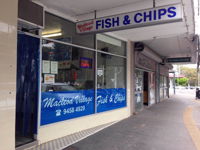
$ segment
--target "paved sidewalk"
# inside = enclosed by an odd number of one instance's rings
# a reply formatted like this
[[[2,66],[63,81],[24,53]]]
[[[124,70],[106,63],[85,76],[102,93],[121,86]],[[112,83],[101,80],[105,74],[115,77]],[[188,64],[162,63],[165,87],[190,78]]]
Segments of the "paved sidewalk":
[[[197,103],[199,103],[199,105],[195,105],[194,108],[195,108],[194,111],[193,116],[197,125],[198,128],[200,129],[200,100],[198,100]]]
[[[172,98],[164,101],[145,110],[134,116],[124,120],[101,131],[75,144],[69,147],[64,150],[196,150],[194,143],[187,129],[184,124],[183,118],[183,114],[186,109],[190,106],[200,107],[200,103],[194,102],[192,95],[188,95],[185,93]]]

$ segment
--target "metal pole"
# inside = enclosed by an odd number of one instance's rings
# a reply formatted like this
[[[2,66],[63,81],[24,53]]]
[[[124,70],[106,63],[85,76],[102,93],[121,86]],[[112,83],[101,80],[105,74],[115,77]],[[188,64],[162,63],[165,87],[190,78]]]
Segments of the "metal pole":
[[[198,36],[197,39],[197,66],[196,71],[197,79],[195,85],[196,83],[196,87],[198,87],[199,83],[199,74],[198,76],[199,72],[198,74],[199,70],[199,51],[198,44],[199,46],[198,40]]]
[[[95,103],[95,113],[97,113],[97,88],[98,90],[97,83],[97,51],[95,51],[95,101],[94,99]],[[96,34],[94,34],[94,49],[97,50],[97,43]],[[94,19],[96,19],[96,15],[97,11],[95,9],[94,14]]]
[[[175,95],[176,94],[175,89],[176,84],[175,83],[175,73],[174,71],[173,82],[174,94]]]
[[[195,85],[197,89],[199,85],[199,74],[197,70],[196,76],[197,74],[197,79]]]
[[[153,0],[153,8],[157,7],[156,6],[156,4],[155,0]]]

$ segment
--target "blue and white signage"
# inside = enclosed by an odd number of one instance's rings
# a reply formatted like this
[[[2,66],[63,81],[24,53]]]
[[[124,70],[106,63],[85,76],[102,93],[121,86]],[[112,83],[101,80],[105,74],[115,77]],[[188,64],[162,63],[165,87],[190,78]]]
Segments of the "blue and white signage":
[[[105,32],[114,30],[118,30],[132,28],[147,26],[159,24],[175,22],[182,21],[183,19],[182,9],[181,4],[175,4],[173,5],[164,6],[150,9],[149,9],[132,12],[128,13],[111,16],[96,19],[79,22],[76,25],[76,29],[77,33],[81,33],[100,32]]]
[[[102,112],[106,111],[120,108],[125,107],[126,107],[126,89],[124,88],[113,88],[111,89],[98,89],[97,92],[97,112]]]
[[[42,92],[42,96],[41,113],[41,125],[44,125],[69,119],[87,115],[91,114],[95,112],[94,91],[95,90],[78,90],[80,91],[76,91],[56,92]]]
[[[41,125],[46,125],[48,124],[66,120],[95,113],[95,101],[94,99],[95,95],[95,91],[93,90],[80,90],[76,91],[54,92],[42,92],[41,113]],[[122,88],[114,88],[112,89],[98,89],[97,92],[97,97],[96,102],[97,112],[101,112],[115,109],[123,107],[127,106],[126,105],[126,89]]]

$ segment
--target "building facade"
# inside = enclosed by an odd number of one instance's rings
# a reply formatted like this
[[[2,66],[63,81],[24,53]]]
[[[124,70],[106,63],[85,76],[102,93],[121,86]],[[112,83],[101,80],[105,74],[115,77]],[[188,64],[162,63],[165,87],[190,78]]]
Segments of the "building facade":
[[[168,72],[171,66],[163,64],[163,57],[155,52],[145,44],[141,51],[138,51],[135,46],[136,41],[130,40],[114,34],[106,33],[77,34],[76,29],[76,24],[73,19],[68,18],[63,15],[47,9],[43,5],[29,1],[16,1],[10,6],[11,0],[2,0],[6,7],[1,6],[1,20],[0,24],[1,38],[1,52],[0,56],[2,75],[0,83],[2,84],[0,92],[2,96],[0,100],[0,121],[2,125],[0,131],[2,134],[0,142],[4,150],[11,150],[31,142],[35,142],[41,144],[83,130],[108,123],[118,121],[126,118],[165,99],[169,98],[169,83]],[[31,11],[37,10],[35,14]],[[11,9],[4,9],[7,7]]]

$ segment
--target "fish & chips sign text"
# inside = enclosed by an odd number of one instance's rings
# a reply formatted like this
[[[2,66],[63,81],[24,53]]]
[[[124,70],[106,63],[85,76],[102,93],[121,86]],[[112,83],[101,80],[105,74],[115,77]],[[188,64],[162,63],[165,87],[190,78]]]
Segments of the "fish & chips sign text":
[[[155,8],[137,11],[128,13],[111,16],[90,20],[79,22],[76,25],[76,29],[77,33],[81,33],[100,32],[104,32],[108,31],[125,29],[132,28],[147,26],[159,24],[175,22],[182,21],[182,8],[180,4],[176,4],[174,5],[166,6]]]

